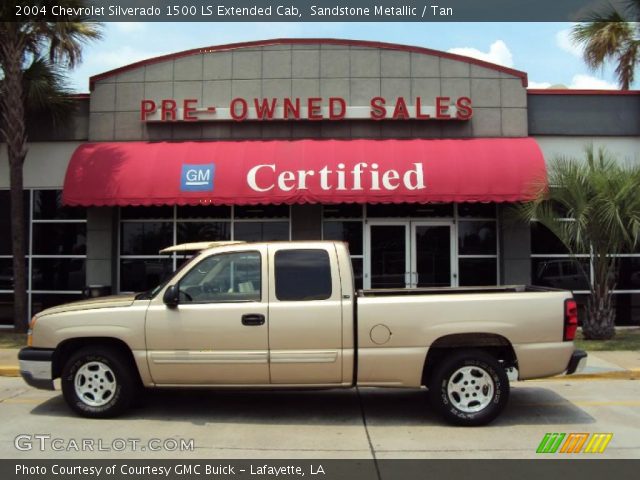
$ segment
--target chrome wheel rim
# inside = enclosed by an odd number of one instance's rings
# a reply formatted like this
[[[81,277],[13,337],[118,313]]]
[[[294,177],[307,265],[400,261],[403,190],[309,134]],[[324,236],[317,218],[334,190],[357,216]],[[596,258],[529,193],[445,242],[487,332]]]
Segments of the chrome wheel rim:
[[[493,398],[495,390],[495,384],[490,374],[482,368],[475,366],[466,366],[458,369],[450,376],[447,385],[447,394],[450,402],[459,410],[465,413],[473,413],[481,411],[489,405]]]
[[[111,368],[103,362],[97,361],[93,361],[85,364],[76,372],[74,380],[75,393],[85,404],[94,407],[99,407],[108,403],[114,396],[116,391],[117,383],[115,375]]]

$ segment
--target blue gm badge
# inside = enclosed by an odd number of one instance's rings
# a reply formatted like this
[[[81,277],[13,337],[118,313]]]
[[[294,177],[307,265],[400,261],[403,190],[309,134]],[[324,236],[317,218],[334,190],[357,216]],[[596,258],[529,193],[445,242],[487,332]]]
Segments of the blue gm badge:
[[[185,164],[182,166],[181,181],[181,191],[214,191],[214,184],[215,164],[197,164],[195,165]]]

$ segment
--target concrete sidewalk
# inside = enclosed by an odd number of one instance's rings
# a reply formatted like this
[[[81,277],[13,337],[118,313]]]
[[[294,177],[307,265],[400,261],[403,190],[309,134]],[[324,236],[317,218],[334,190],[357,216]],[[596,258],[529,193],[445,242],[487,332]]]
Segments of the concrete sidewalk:
[[[640,379],[640,351],[590,351],[588,354],[587,365],[584,371],[569,377],[563,376],[553,377],[557,379],[565,379],[569,378],[576,379]],[[16,377],[19,376],[19,370],[17,357],[19,349],[0,349],[0,376]]]

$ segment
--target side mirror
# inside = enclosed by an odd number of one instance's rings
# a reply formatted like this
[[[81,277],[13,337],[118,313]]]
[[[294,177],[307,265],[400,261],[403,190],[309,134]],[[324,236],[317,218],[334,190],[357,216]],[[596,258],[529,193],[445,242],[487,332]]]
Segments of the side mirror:
[[[165,291],[163,297],[163,301],[166,306],[172,308],[176,308],[179,303],[179,289],[177,285],[170,285]]]

